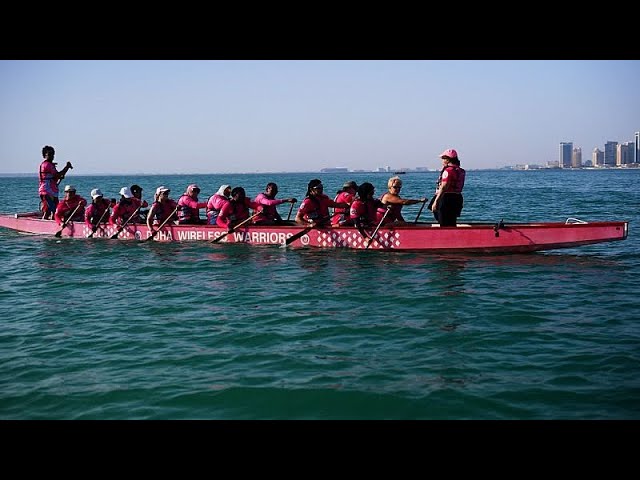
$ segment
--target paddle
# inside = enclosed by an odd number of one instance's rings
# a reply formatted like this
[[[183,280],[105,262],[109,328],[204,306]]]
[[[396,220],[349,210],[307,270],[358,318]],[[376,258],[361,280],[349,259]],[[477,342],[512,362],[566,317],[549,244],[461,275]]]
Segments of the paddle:
[[[173,211],[159,226],[155,231],[151,226],[152,231],[153,229],[151,236],[150,236],[143,241],[148,241],[153,239],[156,235],[174,215],[177,211],[179,207],[177,205],[176,207]]]
[[[87,238],[92,238],[95,233],[96,232],[99,225],[102,221],[104,218],[105,214],[109,212],[109,207],[107,207],[97,222],[92,228],[92,232],[89,234]]]
[[[386,217],[391,210],[391,205],[388,205],[386,211],[373,233],[370,239],[366,239],[365,242],[366,244],[365,249],[368,249],[379,229],[383,223]]]
[[[291,205],[290,210],[288,214],[287,221],[291,220],[290,219],[290,218],[294,205],[297,202],[292,202]]]
[[[69,169],[73,169],[71,162],[67,161],[65,166],[59,173],[60,177],[57,179],[56,184],[59,185],[63,179],[64,179]],[[58,165],[55,162],[54,165]]]
[[[125,222],[117,229],[116,233],[111,236],[110,238],[115,240],[129,222],[139,211],[141,207],[140,205]]]
[[[324,223],[331,216],[322,217],[318,222],[314,222],[314,224],[293,235],[285,240],[285,241],[281,246],[285,247],[289,245],[306,234],[314,228],[318,227],[318,223]]]
[[[258,215],[259,215],[260,212],[258,212],[244,220],[239,223],[230,230],[222,234],[218,237],[211,241],[211,243],[217,243],[228,235],[228,234],[233,232],[241,226],[243,225]]]
[[[60,238],[63,230],[64,230],[82,204],[80,202],[76,207],[63,223],[61,229],[55,233],[55,237],[56,237]]]
[[[418,219],[420,216],[426,204],[426,197],[424,202],[422,202],[422,206],[421,206],[414,222],[414,224],[416,224],[418,223]]]

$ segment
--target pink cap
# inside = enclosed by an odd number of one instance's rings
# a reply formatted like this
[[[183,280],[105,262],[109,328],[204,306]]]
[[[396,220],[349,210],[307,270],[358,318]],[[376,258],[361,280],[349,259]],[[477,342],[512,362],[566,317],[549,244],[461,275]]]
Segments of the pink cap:
[[[197,189],[199,191],[200,191],[200,187],[196,184],[192,184],[187,187],[187,193],[190,193]]]
[[[445,157],[453,158],[457,158],[458,156],[457,151],[454,149],[448,149],[443,152],[440,155],[441,158],[447,156]]]

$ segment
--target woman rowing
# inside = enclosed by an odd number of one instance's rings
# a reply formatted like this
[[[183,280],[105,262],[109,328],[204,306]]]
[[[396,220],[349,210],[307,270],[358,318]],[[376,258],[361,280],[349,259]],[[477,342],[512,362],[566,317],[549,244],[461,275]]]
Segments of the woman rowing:
[[[178,224],[195,224],[197,225],[206,224],[206,220],[200,218],[199,213],[199,209],[207,207],[207,202],[202,202],[198,201],[198,195],[201,191],[198,185],[194,184],[190,184],[187,188],[184,194],[179,198],[177,206],[178,206]]]
[[[105,223],[108,221],[109,209],[112,205],[110,200],[104,198],[103,194],[100,189],[94,189],[91,191],[92,203],[87,208],[85,212],[85,223],[88,228],[95,232],[101,221]],[[112,204],[115,205],[115,198]]]
[[[222,184],[216,193],[211,196],[208,200],[206,209],[207,223],[211,225],[215,225],[217,218],[221,211],[222,207],[230,201],[231,188],[230,185]]]
[[[334,200],[336,203],[346,203],[350,206],[355,198],[357,192],[358,186],[355,181],[349,181],[344,184],[342,189],[338,191]],[[350,208],[339,208],[334,208],[334,214],[331,219],[331,223],[335,226],[342,225],[354,225],[350,217]]]
[[[385,207],[380,200],[374,198],[375,188],[370,182],[364,182],[359,186],[357,195],[350,208],[350,217],[353,223],[364,238],[366,239],[370,236],[365,232],[365,229],[375,227],[382,217],[379,213],[379,209],[385,211]]]
[[[58,203],[55,211],[54,218],[59,225],[69,220],[74,221],[83,221],[84,219],[86,200],[82,197],[76,194],[76,188],[71,185],[66,185],[64,189],[64,199]],[[66,218],[70,215],[74,215],[70,218]]]
[[[383,225],[391,224],[400,225],[408,224],[403,217],[401,211],[403,206],[426,202],[426,198],[414,199],[404,199],[400,197],[400,191],[402,187],[402,181],[399,176],[393,176],[388,181],[388,192],[384,193],[380,198],[381,202],[384,206],[391,206],[390,210],[385,219]],[[380,221],[385,213],[385,207],[382,211],[378,210],[378,221]]]
[[[119,192],[121,198],[114,207],[110,217],[110,223],[113,225],[122,225],[128,221],[131,223],[142,223],[138,212],[139,212],[140,205],[139,200],[135,199],[129,187],[122,187]]]
[[[307,226],[311,223],[318,226],[329,226],[330,222],[329,207],[350,208],[349,204],[345,202],[336,202],[323,193],[323,186],[321,180],[317,179],[313,179],[308,184],[307,193],[300,206],[294,221],[298,224]]]
[[[269,225],[282,224],[283,220],[277,210],[276,206],[285,203],[294,203],[298,200],[294,198],[280,199],[275,198],[278,192],[278,187],[276,183],[270,182],[265,186],[265,191],[257,195],[253,202],[257,204],[256,210],[257,214],[253,219],[253,223],[259,225]]]
[[[246,197],[246,193],[243,187],[235,187],[231,192],[231,200],[223,206],[217,218],[216,222],[218,226],[225,228],[230,232],[236,225],[250,217],[249,209],[257,209],[259,205]]]
[[[168,219],[169,215],[173,217],[169,221],[177,220],[176,210],[177,202],[169,197],[170,189],[164,186],[159,186],[156,190],[155,195],[155,199],[148,213],[146,221],[148,227],[152,231],[152,225],[157,224],[163,224]]]

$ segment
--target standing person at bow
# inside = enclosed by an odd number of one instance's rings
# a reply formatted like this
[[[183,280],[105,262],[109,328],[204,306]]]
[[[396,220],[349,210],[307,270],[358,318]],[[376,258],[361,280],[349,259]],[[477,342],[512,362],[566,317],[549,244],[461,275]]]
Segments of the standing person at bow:
[[[348,203],[349,208],[342,208],[338,207],[334,208],[334,214],[332,217],[331,222],[333,226],[342,225],[353,225],[350,215],[350,207],[354,199],[357,192],[358,186],[354,181],[349,181],[344,184],[342,189],[338,191],[334,201],[338,203]]]
[[[68,170],[73,168],[71,162],[66,162],[66,166],[60,171],[58,171],[54,162],[55,150],[52,146],[47,145],[42,148],[42,155],[44,159],[39,166],[39,186],[38,191],[41,202],[41,209],[43,213],[43,219],[53,219],[59,200],[59,190],[58,186],[61,180],[64,179]]]
[[[430,206],[435,218],[441,226],[457,226],[457,219],[461,214],[463,206],[463,200],[462,191],[464,186],[466,173],[460,166],[460,162],[456,150],[452,149],[447,149],[439,156],[442,160],[443,166],[439,176],[436,193]]]
[[[216,193],[211,196],[208,200],[206,213],[207,217],[207,223],[210,225],[215,225],[219,214],[223,206],[230,202],[231,189],[230,185],[222,184]]]
[[[347,208],[351,207],[348,203],[344,202],[339,203],[331,199],[323,193],[323,186],[321,180],[317,179],[313,179],[308,184],[307,192],[298,210],[295,220],[297,224],[308,226],[312,224],[319,226],[330,226],[329,207]]]
[[[399,176],[393,176],[388,181],[388,192],[384,193],[380,198],[381,202],[385,207],[389,205],[391,206],[390,210],[385,219],[383,225],[391,224],[400,225],[406,225],[407,223],[403,217],[401,211],[403,206],[426,202],[426,198],[414,199],[404,199],[400,197],[400,191],[402,187],[402,181]],[[386,212],[378,210],[378,222]]]
[[[223,206],[217,218],[216,223],[218,226],[223,227],[230,231],[237,225],[250,217],[249,209],[256,209],[260,206],[246,197],[246,193],[243,187],[235,187],[231,192],[231,200]]]
[[[135,184],[130,187],[130,192],[134,195],[132,200],[134,204],[137,203],[136,207],[142,207],[138,213],[140,218],[140,223],[144,223],[148,214],[148,210],[141,210],[146,209],[149,205],[147,201],[142,199],[142,193],[143,189],[139,185]]]
[[[82,197],[76,194],[76,188],[72,185],[66,185],[64,189],[64,199],[58,203],[55,211],[54,218],[59,225],[68,220],[73,221],[84,221],[85,208],[87,201]],[[69,214],[74,216],[69,218]]]
[[[178,206],[178,224],[195,224],[197,225],[206,224],[206,219],[200,219],[199,213],[199,209],[207,207],[207,202],[198,202],[198,195],[201,191],[199,186],[195,184],[191,184],[187,188],[184,194],[179,198],[177,206]]]
[[[146,221],[148,227],[151,231],[153,224],[163,224],[169,216],[174,217],[168,221],[177,221],[177,211],[176,213],[177,202],[169,197],[170,189],[164,185],[157,188],[155,194],[155,200],[152,204],[147,216]]]
[[[282,224],[283,220],[277,210],[276,206],[284,203],[294,203],[298,200],[294,198],[280,199],[275,198],[278,192],[278,187],[276,183],[270,182],[265,186],[265,192],[258,194],[254,200],[254,203],[257,204],[256,210],[257,214],[253,219],[253,223],[259,225],[271,225]]]
[[[110,201],[104,198],[103,194],[100,189],[94,189],[91,191],[92,203],[85,209],[85,223],[94,233],[101,222],[107,223],[109,216],[108,209],[112,206]],[[112,204],[115,205],[115,200]]]
[[[140,203],[134,200],[134,197],[129,187],[122,187],[119,193],[121,197],[120,199],[114,207],[110,219],[110,223],[114,225],[122,225],[126,222],[133,223],[142,223],[139,214]]]

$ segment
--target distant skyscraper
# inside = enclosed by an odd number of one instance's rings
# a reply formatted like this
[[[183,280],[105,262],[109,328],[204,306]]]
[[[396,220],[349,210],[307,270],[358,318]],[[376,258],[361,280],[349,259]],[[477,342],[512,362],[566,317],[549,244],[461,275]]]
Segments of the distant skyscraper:
[[[559,160],[559,164],[560,168],[569,168],[571,167],[573,148],[573,142],[560,142]]]
[[[592,166],[596,167],[597,166],[602,166],[604,163],[604,152],[600,150],[596,147],[593,151],[592,156]]]
[[[616,166],[621,166],[633,163],[634,155],[634,150],[635,146],[633,142],[626,142],[623,144],[617,144]]]
[[[616,166],[617,151],[617,147],[618,143],[613,141],[607,141],[604,146],[604,166]]]
[[[581,168],[582,166],[582,152],[580,147],[577,147],[573,149],[572,156],[572,162],[571,164],[572,168]]]
[[[634,159],[634,163],[640,163],[640,132],[635,132],[635,142]]]

